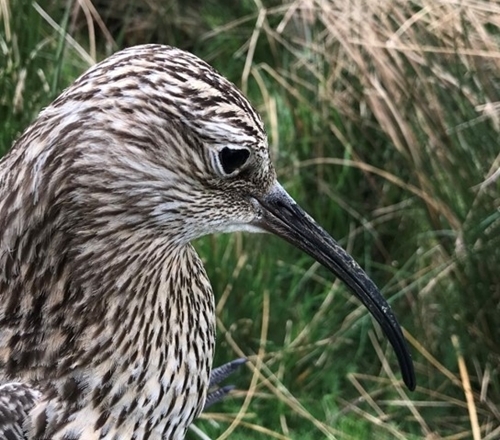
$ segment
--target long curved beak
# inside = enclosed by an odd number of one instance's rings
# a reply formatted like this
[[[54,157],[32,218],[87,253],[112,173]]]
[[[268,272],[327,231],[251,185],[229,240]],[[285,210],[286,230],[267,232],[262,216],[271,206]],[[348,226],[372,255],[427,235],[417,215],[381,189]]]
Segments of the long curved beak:
[[[410,353],[401,329],[390,307],[376,286],[351,256],[296,203],[277,182],[268,193],[256,199],[260,206],[261,214],[253,223],[260,228],[276,234],[295,246],[307,253],[345,282],[357,298],[364,304],[380,325],[395,350],[406,386],[411,390],[415,390],[416,382],[414,368]]]

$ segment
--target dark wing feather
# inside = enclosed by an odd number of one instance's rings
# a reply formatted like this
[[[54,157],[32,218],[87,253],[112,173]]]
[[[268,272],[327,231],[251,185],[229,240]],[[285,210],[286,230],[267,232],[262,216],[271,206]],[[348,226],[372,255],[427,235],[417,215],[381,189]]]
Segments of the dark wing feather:
[[[0,439],[4,440],[24,440],[27,438],[25,434],[24,425],[27,416],[29,412],[41,397],[41,393],[35,389],[25,384],[19,383],[7,383],[0,386]]]

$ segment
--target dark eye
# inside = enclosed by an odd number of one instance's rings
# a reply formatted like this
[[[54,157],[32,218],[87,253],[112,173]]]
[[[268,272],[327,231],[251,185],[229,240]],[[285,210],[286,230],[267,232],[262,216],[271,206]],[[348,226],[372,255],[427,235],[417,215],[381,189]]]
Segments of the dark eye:
[[[225,147],[219,153],[219,160],[224,172],[227,174],[230,174],[240,167],[245,164],[250,154],[248,150],[243,148],[241,149],[237,149]]]

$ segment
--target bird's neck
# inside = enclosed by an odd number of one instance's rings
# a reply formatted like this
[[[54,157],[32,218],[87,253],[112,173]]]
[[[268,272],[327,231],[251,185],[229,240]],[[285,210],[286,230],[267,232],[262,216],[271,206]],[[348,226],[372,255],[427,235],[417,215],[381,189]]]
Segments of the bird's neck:
[[[9,376],[44,384],[54,400],[36,410],[45,417],[50,413],[55,427],[59,421],[59,401],[72,402],[73,407],[63,409],[74,414],[66,429],[98,429],[124,439],[135,423],[153,423],[147,429],[158,434],[150,438],[175,438],[183,432],[203,406],[213,357],[215,325],[213,295],[201,261],[191,245],[173,246],[158,239],[130,240],[123,236],[110,247],[85,240],[86,247],[71,248],[63,257],[66,262],[56,275],[48,266],[40,278],[45,278],[45,285],[33,281],[29,299],[20,297],[17,301],[30,303],[17,308],[19,315],[10,327],[4,319],[0,350],[2,366]],[[10,293],[16,293],[16,286],[11,286]],[[6,318],[4,305],[1,317]]]

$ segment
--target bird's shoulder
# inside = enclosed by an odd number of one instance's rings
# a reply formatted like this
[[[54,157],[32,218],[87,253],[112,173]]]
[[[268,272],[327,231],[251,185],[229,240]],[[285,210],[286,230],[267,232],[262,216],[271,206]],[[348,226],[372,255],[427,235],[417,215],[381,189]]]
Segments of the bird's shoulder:
[[[24,425],[27,416],[29,412],[41,397],[41,392],[27,384],[18,382],[12,382],[10,383],[0,384],[0,439],[19,440],[26,440]]]

